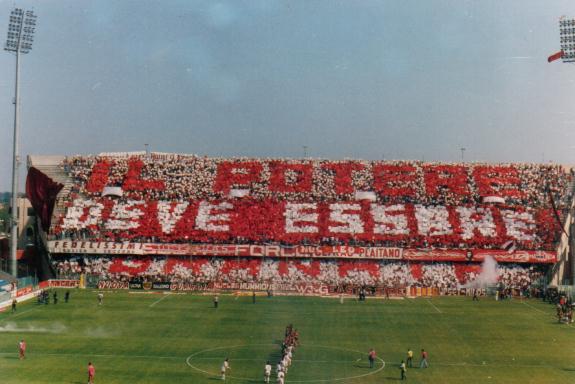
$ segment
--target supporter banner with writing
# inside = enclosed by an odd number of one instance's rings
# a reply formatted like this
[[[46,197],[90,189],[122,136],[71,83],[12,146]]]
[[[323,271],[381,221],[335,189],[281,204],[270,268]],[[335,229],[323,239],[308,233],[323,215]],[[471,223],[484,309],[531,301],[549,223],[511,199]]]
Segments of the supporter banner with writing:
[[[282,257],[305,258],[330,258],[400,260],[423,261],[481,261],[488,255],[493,257],[499,262],[530,263],[553,263],[557,260],[555,252],[543,251],[516,250],[510,253],[504,250],[474,249],[406,249],[386,247],[334,246],[305,246],[253,245],[242,245],[226,244],[222,245],[206,244],[174,244],[128,243],[89,242],[63,240],[61,241],[49,241],[48,248],[51,253],[92,254],[160,255],[236,257]]]
[[[80,281],[78,280],[52,279],[54,280],[49,280],[43,281],[39,283],[39,287],[40,289],[51,288],[75,288],[79,286]]]
[[[98,283],[98,289],[128,289],[130,284],[126,281],[101,280],[100,280]]]
[[[79,286],[79,280],[50,280],[50,284],[49,285],[50,287],[59,288],[75,288]]]
[[[17,290],[16,293],[16,297],[20,297],[28,294],[33,292],[33,288],[32,286],[28,286]]]
[[[144,243],[125,243],[103,242],[80,241],[65,240],[61,241],[48,241],[48,248],[51,253],[64,253],[87,254],[111,254],[142,255],[146,254],[143,249]]]
[[[275,245],[242,245],[226,244],[222,245],[204,244],[164,244],[142,243],[121,243],[99,242],[60,240],[62,241],[48,241],[48,248],[51,253],[96,254],[158,255],[218,256],[287,257],[324,258],[359,258],[382,259],[401,259],[403,250],[399,248],[375,247],[343,246],[296,246],[290,247]]]
[[[414,261],[476,261],[483,261],[487,256],[491,256],[498,262],[523,263],[556,263],[556,256],[555,252],[547,251],[523,251],[519,250],[512,253],[502,250],[486,250],[482,249],[476,250],[424,250],[406,249],[403,253],[403,260]]]

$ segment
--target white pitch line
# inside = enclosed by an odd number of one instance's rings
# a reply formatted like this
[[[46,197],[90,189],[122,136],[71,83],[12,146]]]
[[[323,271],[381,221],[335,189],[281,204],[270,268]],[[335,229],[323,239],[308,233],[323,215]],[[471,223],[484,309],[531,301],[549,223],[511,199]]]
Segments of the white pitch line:
[[[169,296],[169,294],[165,294],[165,295],[148,306],[150,307],[150,308],[154,306],[158,303],[163,300]]]
[[[443,313],[440,309],[433,304],[429,299],[426,299],[427,302],[439,313]]]
[[[25,311],[21,312],[17,312],[16,314],[11,315],[1,320],[8,321],[11,319],[19,316],[30,312],[38,309],[36,306],[35,308],[31,308]]]
[[[522,304],[524,304],[530,308],[542,314],[547,316],[554,317],[552,314],[539,309],[523,301]],[[572,324],[568,323],[564,325],[566,325],[570,327],[572,327]]]
[[[356,363],[362,361],[362,359],[358,360],[316,360],[296,359],[292,359],[291,362],[308,363],[327,363],[342,364],[346,363],[351,364]],[[202,360],[206,361],[213,360],[221,361],[225,357],[204,357],[194,358],[193,361]],[[234,358],[233,361],[244,361],[261,362],[265,359],[247,358]],[[368,361],[367,359],[363,359],[364,363]]]
[[[533,306],[529,304],[524,301],[522,303],[527,306],[541,313],[546,315],[550,315],[550,314]]]
[[[81,356],[93,357],[106,358],[112,358],[141,359],[174,359],[178,360],[181,359],[185,359],[185,357],[179,356],[170,356],[138,355],[126,355],[104,354],[98,354],[66,353],[46,353],[39,352],[35,353],[29,353],[29,355],[38,356],[53,356],[58,357]],[[10,352],[0,352],[0,355],[15,355],[18,353]]]

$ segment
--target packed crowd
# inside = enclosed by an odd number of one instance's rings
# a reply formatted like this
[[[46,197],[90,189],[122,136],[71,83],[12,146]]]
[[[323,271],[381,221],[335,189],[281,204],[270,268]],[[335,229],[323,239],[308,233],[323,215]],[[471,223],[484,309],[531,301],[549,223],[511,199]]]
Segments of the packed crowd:
[[[556,165],[542,164],[427,163],[416,161],[333,161],[310,159],[230,159],[154,153],[134,156],[79,156],[67,158],[61,166],[76,182],[64,203],[67,212],[54,220],[51,238],[72,240],[236,244],[255,243],[377,246],[419,248],[500,248],[506,241],[515,241],[518,249],[553,249],[560,233],[557,217],[551,208],[550,195],[560,214],[566,203],[571,173]],[[105,187],[115,187],[121,191],[106,195]]]
[[[369,261],[292,259],[233,258],[183,257],[128,257],[111,256],[107,257],[74,257],[57,261],[55,267],[60,277],[77,277],[82,273],[98,277],[103,280],[127,281],[136,278],[152,281],[170,281],[174,283],[243,282],[290,284],[306,283],[311,284],[323,284],[331,286],[382,286],[392,288],[413,286],[418,287],[431,287],[443,290],[456,289],[475,280],[481,271],[481,265],[477,263],[411,263],[396,261]],[[513,289],[528,289],[543,276],[543,268],[513,264],[498,264],[497,271],[499,282],[506,287]]]
[[[314,202],[355,200],[357,192],[376,192],[373,196],[379,203],[405,203],[429,205],[460,205],[481,203],[485,197],[495,196],[502,197],[510,205],[523,205],[532,207],[549,206],[549,192],[560,205],[563,200],[572,174],[559,165],[522,163],[508,164],[466,163],[427,163],[419,161],[372,161],[356,160],[334,161],[318,159],[281,159],[211,158],[192,155],[159,154],[124,156],[77,156],[68,158],[60,165],[75,181],[73,191],[88,196],[99,196],[106,186],[122,187],[124,195],[134,200],[167,200],[171,201],[223,199],[235,194],[239,196],[245,193],[234,189],[248,189],[250,198]]]

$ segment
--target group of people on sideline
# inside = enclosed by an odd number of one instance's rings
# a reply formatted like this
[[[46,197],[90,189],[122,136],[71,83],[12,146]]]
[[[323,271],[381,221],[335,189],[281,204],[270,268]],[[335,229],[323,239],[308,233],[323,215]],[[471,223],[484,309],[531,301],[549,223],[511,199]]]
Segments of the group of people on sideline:
[[[399,365],[401,376],[401,380],[407,380],[407,368],[413,368],[413,359],[414,353],[412,349],[408,348],[407,354],[405,360],[402,359]],[[428,352],[422,348],[421,350],[419,368],[422,369],[429,367],[428,358]],[[377,355],[375,349],[371,348],[368,353],[368,359],[370,368],[374,368],[375,364],[375,360],[377,359]]]

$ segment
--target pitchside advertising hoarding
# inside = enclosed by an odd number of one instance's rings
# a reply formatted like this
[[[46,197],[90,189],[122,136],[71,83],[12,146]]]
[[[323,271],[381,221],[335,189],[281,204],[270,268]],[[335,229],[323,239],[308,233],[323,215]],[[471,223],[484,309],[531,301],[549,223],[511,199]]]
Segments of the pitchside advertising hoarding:
[[[481,261],[488,255],[500,262],[527,263],[556,263],[556,255],[554,251],[525,250],[517,250],[510,252],[504,250],[476,249],[408,249],[389,247],[334,246],[309,246],[305,245],[293,246],[246,244],[224,244],[220,245],[208,244],[175,244],[153,243],[123,243],[60,240],[47,242],[49,251],[54,254],[134,255],[147,256],[203,256],[226,257],[266,257],[299,258],[334,258],[421,261]]]
[[[103,280],[98,283],[98,289],[123,289],[140,290],[163,291],[169,291],[198,292],[214,290],[231,291],[267,291],[291,293],[306,295],[325,295],[329,294],[330,290],[328,286],[324,284],[304,283],[286,284],[276,283],[238,282],[216,282],[196,283],[155,282],[127,281]]]

